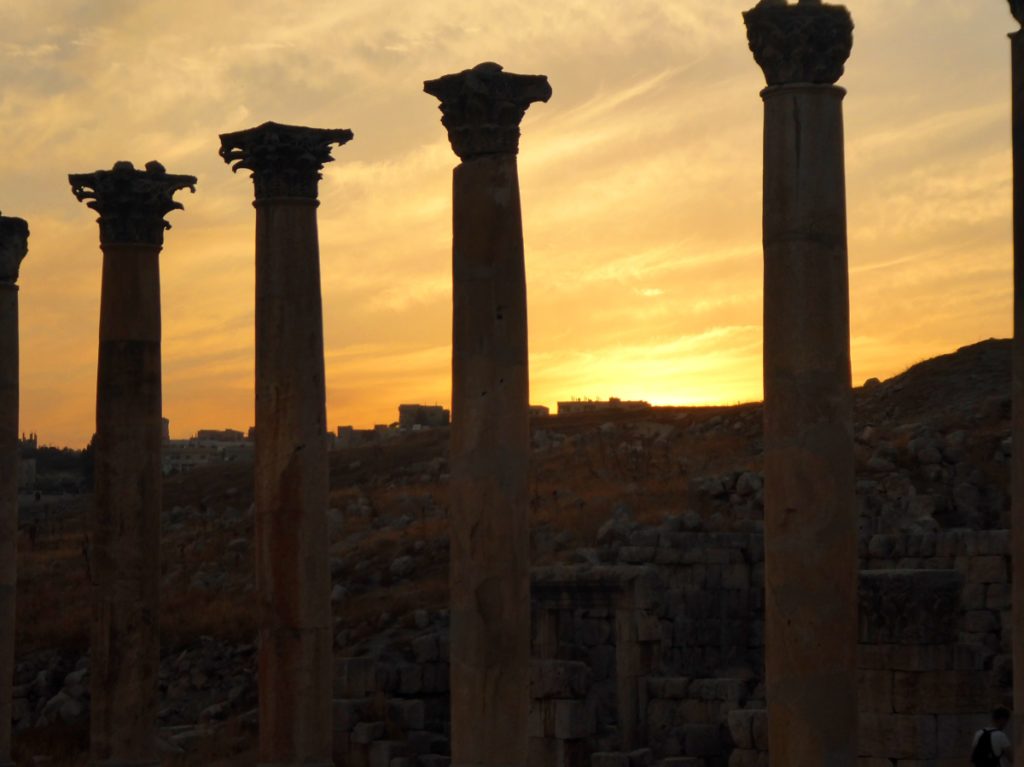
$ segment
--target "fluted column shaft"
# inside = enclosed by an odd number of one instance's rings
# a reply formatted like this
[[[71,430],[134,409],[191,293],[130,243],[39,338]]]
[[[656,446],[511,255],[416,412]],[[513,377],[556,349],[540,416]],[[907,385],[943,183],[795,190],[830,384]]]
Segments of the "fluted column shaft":
[[[450,627],[452,762],[455,767],[506,766],[525,767],[529,760],[528,744],[530,635],[529,528],[529,393],[526,286],[517,161],[519,123],[529,103],[550,98],[546,77],[505,74],[497,64],[483,64],[471,70],[425,83],[425,91],[441,99],[442,120],[461,162],[453,173],[453,308],[450,548]]]
[[[331,752],[332,645],[327,523],[328,481],[322,317],[315,200],[260,200],[256,206],[256,431],[255,472],[257,589],[260,600],[259,659],[260,761],[264,764],[329,763]]]
[[[453,309],[450,552],[452,753],[454,765],[526,765],[529,704],[530,608],[529,579],[529,401],[526,287],[517,169],[515,156],[488,156],[462,162],[453,173]]]
[[[27,251],[28,227],[22,219],[0,217],[0,767],[13,767],[11,735],[13,685],[15,658],[16,571],[18,519],[19,381],[19,328],[17,279],[19,266]]]
[[[256,193],[256,290],[255,543],[257,591],[260,602],[259,645],[259,761],[265,765],[326,765],[332,763],[332,630],[327,513],[329,491],[322,308],[316,198],[321,166],[330,160],[329,146],[350,141],[352,132],[322,130],[268,123],[251,130],[221,136],[224,160],[253,171]]]
[[[90,664],[91,711],[90,728],[92,764],[115,767],[159,764],[156,746],[159,656],[159,530],[160,526],[162,417],[161,396],[161,323],[159,263],[166,213],[182,206],[171,199],[176,190],[195,187],[194,177],[168,175],[158,163],[150,163],[143,172],[122,161],[111,170],[70,176],[74,194],[99,213],[101,248],[103,255],[96,407],[95,464],[95,505],[91,528],[92,614]]]
[[[95,466],[95,512],[92,535],[93,612],[90,659],[92,752],[95,761],[114,764],[158,763],[153,744],[158,708],[159,634],[159,532],[161,500],[161,383],[159,245],[139,243],[104,243],[96,409]]]
[[[11,737],[13,684],[15,657],[16,571],[18,517],[17,493],[18,479],[18,286],[13,284],[0,284],[0,767],[11,766]]]
[[[1012,435],[1011,494],[1012,581],[1013,605],[1020,606],[1024,601],[1024,31],[1019,30],[1011,34],[1013,181],[1013,292],[1014,298],[1012,360]],[[1024,608],[1016,607],[1012,611],[1013,661],[1013,726],[1014,754],[1024,754]]]
[[[770,83],[765,90],[763,221],[764,273],[764,350],[766,686],[771,763],[804,767],[854,767],[857,757],[857,527],[855,514],[842,101],[845,91],[835,85],[850,47],[836,51],[832,40],[849,36],[852,24],[843,8],[807,4],[799,6],[761,6],[745,14],[752,48]]]

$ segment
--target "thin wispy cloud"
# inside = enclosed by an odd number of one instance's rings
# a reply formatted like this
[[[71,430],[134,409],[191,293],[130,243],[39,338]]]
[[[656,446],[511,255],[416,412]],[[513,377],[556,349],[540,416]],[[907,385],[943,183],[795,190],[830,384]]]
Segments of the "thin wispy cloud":
[[[246,173],[233,175],[217,154],[218,134],[272,120],[355,130],[356,140],[338,150],[321,183],[320,223],[329,423],[366,425],[393,421],[399,401],[448,402],[450,389],[450,184],[454,163],[435,100],[421,92],[423,80],[489,60],[549,76],[555,96],[525,115],[520,163],[530,307],[531,386],[534,402],[549,404],[574,396],[622,396],[660,402],[730,402],[760,397],[761,248],[760,235],[762,75],[750,57],[740,16],[748,2],[577,0],[511,3],[311,0],[307,2],[184,0],[175,3],[58,0],[0,7],[0,63],[6,74],[0,101],[0,210],[30,220],[32,250],[22,269],[22,423],[47,442],[83,445],[93,430],[100,257],[95,215],[71,198],[66,174],[158,158],[173,172],[197,174],[198,188],[172,216],[163,255],[164,403],[175,436],[206,426],[245,428],[252,423],[253,228],[252,187]],[[853,373],[857,379],[896,373],[912,361],[1010,330],[1009,14],[1001,4],[938,0],[857,0],[854,51],[845,75]]]

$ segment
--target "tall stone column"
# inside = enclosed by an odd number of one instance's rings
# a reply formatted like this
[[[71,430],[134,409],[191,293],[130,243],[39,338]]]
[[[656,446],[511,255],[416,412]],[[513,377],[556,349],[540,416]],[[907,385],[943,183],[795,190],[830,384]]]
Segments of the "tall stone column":
[[[530,103],[549,100],[552,91],[545,77],[505,73],[498,64],[488,63],[425,83],[424,90],[438,99],[452,148],[461,160],[453,175],[453,307],[450,565],[451,742],[453,767],[525,767],[528,757],[530,622],[529,548],[529,400],[525,268],[517,162],[519,125]]]
[[[255,188],[256,230],[256,275],[255,554],[260,605],[259,654],[260,763],[266,765],[326,765],[332,762],[332,646],[327,508],[329,491],[321,287],[317,222],[317,191],[323,165],[332,160],[330,147],[351,141],[352,131],[312,129],[269,122],[252,129],[221,135],[220,153],[226,162],[251,171]]]
[[[196,186],[195,177],[167,174],[161,164],[150,161],[142,171],[122,160],[108,170],[69,176],[74,195],[99,214],[100,244],[103,256],[97,387],[95,454],[95,509],[92,524],[91,576],[93,589],[90,666],[91,694],[91,755],[93,764],[113,767],[158,764],[155,733],[157,724],[159,651],[159,531],[161,500],[161,338],[159,260],[168,212],[184,207],[172,199],[175,191]]]
[[[15,649],[16,547],[18,524],[19,368],[18,278],[20,264],[27,253],[28,226],[24,219],[0,216],[0,767],[12,767],[11,745],[12,702]]]
[[[771,763],[804,767],[854,767],[857,755],[857,530],[854,489],[843,122],[841,103],[846,92],[836,85],[852,46],[852,20],[846,8],[805,0],[793,5],[765,0],[744,14],[750,47],[766,77],[763,192],[766,668]]]
[[[1013,604],[1020,606],[1024,597],[1024,30],[1019,29],[1009,35],[1011,43],[1012,94],[1013,196],[1013,287],[1012,406],[1011,518]],[[1024,754],[1024,609],[1012,609],[1014,693],[1012,734],[1015,754]],[[1024,0],[1009,0],[1010,9],[1019,24],[1024,25]]]

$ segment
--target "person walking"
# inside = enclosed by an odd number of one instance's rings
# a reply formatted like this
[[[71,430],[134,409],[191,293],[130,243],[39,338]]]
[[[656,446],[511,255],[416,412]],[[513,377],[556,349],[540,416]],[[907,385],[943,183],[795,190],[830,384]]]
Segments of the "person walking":
[[[1010,711],[1004,707],[998,707],[992,712],[991,726],[978,730],[974,737],[970,763],[975,767],[1006,767],[1012,764],[1012,752],[1011,743],[1004,731],[1010,719]]]

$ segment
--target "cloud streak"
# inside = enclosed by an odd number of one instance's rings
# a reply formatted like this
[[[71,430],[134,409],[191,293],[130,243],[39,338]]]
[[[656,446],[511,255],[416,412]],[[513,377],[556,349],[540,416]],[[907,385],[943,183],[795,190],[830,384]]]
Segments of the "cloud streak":
[[[450,172],[454,163],[434,100],[421,93],[422,80],[492,59],[515,71],[547,73],[555,90],[551,103],[531,107],[524,122],[520,162],[529,289],[532,398],[547,405],[572,396],[622,396],[660,402],[729,402],[760,397],[760,253],[761,75],[749,55],[739,14],[748,3],[581,0],[511,3],[311,0],[301,3],[182,0],[174,4],[56,0],[0,8],[0,64],[8,74],[0,101],[0,209],[28,219],[33,233],[22,279],[22,423],[50,443],[83,445],[92,433],[100,259],[94,216],[70,195],[65,174],[158,158],[172,171],[199,175],[198,194],[184,196],[186,211],[174,213],[162,257],[165,411],[177,436],[203,428],[252,424],[253,228],[250,180],[230,173],[217,155],[217,134],[272,120],[354,129],[356,137],[323,173],[320,214],[329,423],[393,422],[399,401],[449,402],[450,284]],[[845,77],[854,373],[858,379],[895,373],[912,361],[1010,329],[1008,13],[996,3],[863,0],[854,6],[856,46]]]

